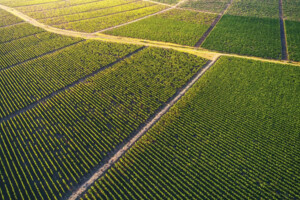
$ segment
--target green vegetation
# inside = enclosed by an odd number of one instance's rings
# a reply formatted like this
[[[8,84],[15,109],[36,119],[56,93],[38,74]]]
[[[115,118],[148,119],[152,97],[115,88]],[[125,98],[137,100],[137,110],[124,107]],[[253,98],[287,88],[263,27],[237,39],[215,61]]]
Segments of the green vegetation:
[[[300,61],[300,26],[300,22],[290,21],[286,20],[285,22],[286,28],[287,42],[288,46],[289,58],[290,60],[299,61]]]
[[[215,19],[216,15],[191,11],[173,9],[173,10],[140,21],[115,29],[105,32],[113,35],[118,35],[130,37],[139,38],[169,42],[186,45],[194,46]]]
[[[6,98],[0,98],[0,119],[39,100],[54,92],[95,71],[111,63],[137,49],[137,46],[132,46],[99,42],[95,41],[85,41],[60,50],[21,64],[0,72],[1,82],[0,81],[1,95]],[[76,42],[76,39],[68,40],[63,41],[61,38],[60,40],[65,44],[60,46],[68,46],[72,43]],[[38,47],[42,50],[46,40]],[[32,52],[29,56],[35,56]]]
[[[37,34],[26,37],[1,44],[0,45],[0,70],[6,68],[16,65],[25,61],[31,59],[39,57],[44,54],[48,53],[75,43],[81,40],[81,39],[74,38],[62,36],[50,33],[43,32]]]
[[[209,49],[225,52],[269,58],[280,59],[281,57],[281,49],[280,30],[279,19],[263,19],[251,17],[233,16],[228,15],[224,15],[220,21],[216,26],[207,39],[203,43],[202,47]]]
[[[277,0],[241,0],[237,1],[234,1],[227,13],[227,14],[231,15],[246,16],[262,18],[271,18],[278,19],[279,17],[279,1]]]
[[[92,186],[83,199],[299,199],[299,142],[300,120],[299,87],[300,68],[294,66],[275,64],[236,58],[222,57],[164,117],[143,137],[97,182]]]
[[[225,9],[227,4],[230,3],[230,0],[189,0],[180,7],[189,8],[190,8],[198,10],[211,12],[220,13]]]
[[[300,21],[300,0],[283,0],[283,11],[285,19],[295,21]]]
[[[10,13],[5,12],[1,13],[0,11],[0,28],[4,27],[5,26],[11,25],[22,22],[22,21],[24,21],[19,18],[15,16],[8,14]]]
[[[56,25],[54,27],[71,30],[87,32],[95,32],[103,29],[112,27],[121,24],[140,18],[148,15],[154,13],[158,12],[166,8],[164,7],[166,6],[158,5],[154,5],[152,6],[144,7],[139,9],[126,12],[116,13],[111,15],[94,18],[79,21],[71,22],[66,24]]]
[[[83,176],[90,172],[100,164],[102,160],[122,142],[127,138],[159,108],[171,97],[204,65],[206,61],[198,57],[170,50],[148,48],[125,60],[101,72],[72,88],[59,94],[31,109],[7,121],[0,124],[0,148],[1,176],[0,193],[6,199],[20,199],[24,198],[39,199],[52,199],[63,198],[65,194],[81,181]],[[91,52],[96,50],[95,54],[99,55],[98,59],[105,60],[106,56],[100,56],[104,50],[90,46]],[[107,48],[111,54],[115,53],[112,48]],[[83,46],[77,50],[86,51]],[[71,57],[76,59],[77,51]],[[90,61],[84,58],[85,63]],[[68,69],[73,65],[68,64]],[[39,75],[38,71],[33,74]],[[63,70],[59,65],[59,69]]]
[[[171,4],[175,4],[179,2],[181,0],[154,0],[154,1],[162,3]]]
[[[0,44],[6,42],[7,42],[24,37],[43,32],[43,30],[26,23],[21,23],[23,24],[19,24],[7,27],[0,28]]]
[[[60,1],[61,0],[21,0],[23,1],[17,0],[0,0],[0,4],[1,4],[12,7],[27,6],[38,4],[42,4],[53,3]]]

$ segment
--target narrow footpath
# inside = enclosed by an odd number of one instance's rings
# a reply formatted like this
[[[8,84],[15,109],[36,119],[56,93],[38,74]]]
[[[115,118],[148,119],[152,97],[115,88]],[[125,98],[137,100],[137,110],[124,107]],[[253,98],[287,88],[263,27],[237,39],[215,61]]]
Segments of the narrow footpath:
[[[287,45],[287,41],[285,31],[285,25],[283,17],[283,11],[282,4],[282,0],[279,0],[279,8],[280,24],[280,35],[281,39],[282,53],[282,60],[288,60],[288,54]]]

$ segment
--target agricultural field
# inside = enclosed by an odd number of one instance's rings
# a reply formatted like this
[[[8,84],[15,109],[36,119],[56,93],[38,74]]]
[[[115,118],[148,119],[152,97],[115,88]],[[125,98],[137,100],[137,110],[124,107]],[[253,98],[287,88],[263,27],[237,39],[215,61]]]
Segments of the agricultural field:
[[[300,21],[290,21],[286,20],[285,23],[286,27],[286,31],[288,47],[289,55],[289,59],[300,62],[300,25]]]
[[[227,4],[230,3],[230,0],[193,0],[189,0],[180,6],[184,8],[189,8],[202,11],[218,13],[222,12],[226,7]]]
[[[280,31],[279,20],[267,18],[261,18],[238,16],[224,15],[220,21],[216,26],[207,39],[203,43],[202,47],[208,49],[231,53],[261,57],[266,58],[281,59],[281,52]]]
[[[154,199],[300,199],[299,189],[300,165],[300,112],[299,91],[300,69],[300,37],[299,0],[225,0],[12,0],[0,0],[0,200],[39,200]]]
[[[233,1],[233,3],[228,10],[227,14],[241,16],[245,16],[263,18],[269,18],[278,19],[279,17],[279,5],[278,0],[239,0],[237,1]]]
[[[204,33],[209,27],[215,19],[216,15],[185,10],[175,9],[140,21],[105,32],[105,33],[113,35],[147,39],[175,43],[185,45],[194,46]]]
[[[144,136],[101,178],[93,185],[82,199],[300,199],[298,178],[300,170],[299,159],[300,106],[298,92],[300,71],[299,67],[226,57],[222,57],[160,121]]]

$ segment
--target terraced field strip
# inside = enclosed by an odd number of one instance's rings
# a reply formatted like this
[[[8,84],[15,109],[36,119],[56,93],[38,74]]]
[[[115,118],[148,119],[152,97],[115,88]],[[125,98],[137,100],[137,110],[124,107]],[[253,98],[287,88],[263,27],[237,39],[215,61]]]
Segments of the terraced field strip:
[[[0,8],[5,10],[16,16],[20,17],[20,18],[34,26],[39,27],[45,30],[50,32],[67,36],[76,37],[80,37],[86,39],[100,40],[101,41],[112,42],[126,44],[131,44],[138,45],[149,46],[168,49],[173,49],[182,52],[184,52],[203,57],[204,58],[211,59],[216,56],[221,56],[219,55],[251,59],[254,60],[264,61],[283,64],[290,65],[300,66],[300,62],[292,62],[286,63],[288,62],[278,60],[262,58],[253,56],[248,56],[231,53],[225,53],[217,52],[199,48],[195,49],[188,46],[175,44],[171,43],[147,40],[143,39],[138,39],[125,37],[108,35],[100,33],[95,34],[93,33],[87,33],[75,31],[66,30],[53,27],[43,24],[32,18],[13,8],[8,7],[0,4]]]
[[[218,60],[219,56],[215,57],[212,61],[208,61],[208,62],[203,68],[199,70],[197,74],[190,80],[188,82],[179,92],[172,97],[166,105],[151,118],[148,121],[138,132],[132,139],[121,147],[117,149],[113,152],[113,156],[109,159],[109,161],[97,170],[92,176],[92,177],[79,187],[79,189],[72,194],[68,199],[69,200],[75,200],[82,196],[94,182],[98,180],[100,177],[104,175],[106,171],[112,167],[114,163],[116,163],[142,136],[147,133],[148,130],[157,122],[158,122],[161,117],[168,112],[171,107],[180,99],[184,96],[187,91],[199,80],[208,69],[214,65],[217,60]]]
[[[33,103],[1,119],[0,120],[0,124],[7,121],[12,118],[18,115],[27,111],[28,110],[33,108],[39,104],[46,101],[47,100],[62,92],[63,92],[83,82],[87,79],[108,68],[113,66],[118,63],[128,58],[137,53],[145,48],[146,47],[142,47],[138,49],[115,61],[109,64],[104,67],[98,69],[90,74],[87,75],[68,85],[67,86],[57,90],[54,92],[41,99],[40,100]]]
[[[231,0],[229,4],[227,4],[226,8],[219,14],[215,20],[211,25],[209,28],[199,40],[196,44],[195,47],[200,47],[205,40],[209,35],[216,25],[220,20],[229,7],[233,2],[233,0]]]
[[[73,43],[60,48],[55,49],[51,51],[44,53],[35,57],[33,57],[24,61],[23,61],[19,63],[14,64],[5,68],[0,69],[0,72],[11,68],[16,66],[19,65],[23,64],[28,62],[39,58],[53,53],[64,49],[72,46],[82,42],[86,40],[80,40],[82,41],[75,42]]]
[[[282,52],[282,60],[288,60],[288,55],[287,42],[285,30],[285,25],[283,17],[283,11],[282,4],[282,0],[279,0],[279,7],[280,23],[280,34],[281,38]]]

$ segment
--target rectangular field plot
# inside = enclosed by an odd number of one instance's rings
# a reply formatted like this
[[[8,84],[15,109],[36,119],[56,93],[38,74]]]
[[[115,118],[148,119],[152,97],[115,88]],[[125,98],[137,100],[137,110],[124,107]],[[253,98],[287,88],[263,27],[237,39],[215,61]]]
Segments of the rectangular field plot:
[[[277,0],[241,0],[237,1],[234,1],[233,3],[228,10],[227,14],[231,15],[244,16],[256,17],[263,18],[271,18],[278,19],[279,17],[279,1]]]
[[[198,10],[212,12],[219,13],[223,11],[226,7],[227,4],[230,3],[230,0],[195,0],[189,0],[182,4],[181,7],[186,8],[190,8]]]
[[[287,41],[289,57],[290,60],[299,61],[300,63],[300,22],[286,20],[285,22],[286,28]]]
[[[215,19],[216,15],[191,11],[175,9],[156,16],[151,17],[128,25],[105,32],[106,33],[114,35],[118,35],[130,37],[139,38],[169,42],[186,45],[194,46]]]
[[[9,120],[0,124],[1,139],[0,144],[1,181],[0,188],[0,194],[6,199],[49,199],[64,198],[66,194],[82,181],[82,178],[98,166],[105,157],[121,143],[134,133],[139,126],[143,123],[184,85],[206,63],[204,59],[194,56],[170,50],[148,48],[141,51],[129,58],[89,78],[77,85],[53,97],[33,108]],[[86,52],[87,57],[93,52],[99,55],[98,59],[105,59],[102,49],[90,46],[91,52]],[[119,48],[108,48],[111,55],[117,54]],[[76,59],[77,51],[70,57]],[[66,80],[74,75],[67,77],[60,73]],[[85,71],[83,67],[76,71]],[[90,59],[82,59],[87,63]],[[56,67],[62,71],[62,67]],[[107,48],[112,44],[107,44]],[[68,67],[73,66],[69,63]],[[86,48],[81,50],[85,52]]]
[[[295,21],[300,21],[300,0],[283,0],[283,11],[285,19]]]
[[[224,52],[268,58],[279,59],[281,58],[281,49],[280,30],[279,19],[268,19],[266,18],[262,19],[258,18],[224,15],[220,21],[216,26],[209,36],[204,42],[202,47],[213,50],[216,50]]]
[[[235,58],[223,57],[201,78],[173,108],[115,164],[110,170],[91,187],[82,200],[99,199],[299,199],[299,183],[297,177],[299,173],[299,167],[298,162],[300,158],[299,142],[300,123],[299,86],[297,82],[300,75],[300,68],[296,66],[282,65]]]
[[[0,8],[0,28],[11,25],[16,24],[22,22],[23,22],[23,20],[5,11],[2,11]]]

